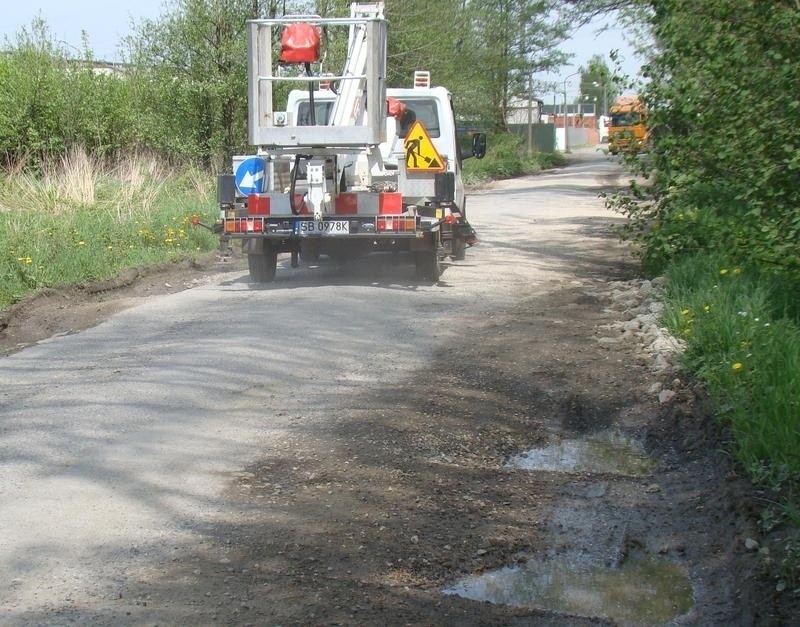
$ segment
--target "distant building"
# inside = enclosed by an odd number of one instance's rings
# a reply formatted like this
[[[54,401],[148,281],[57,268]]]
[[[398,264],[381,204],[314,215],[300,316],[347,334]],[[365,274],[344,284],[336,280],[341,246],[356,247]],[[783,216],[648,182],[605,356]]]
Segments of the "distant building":
[[[95,75],[113,76],[120,78],[124,77],[127,73],[128,68],[128,64],[118,63],[103,61],[94,61],[92,65],[92,70]]]
[[[528,124],[529,120],[534,124],[540,123],[543,110],[543,101],[539,99],[534,98],[532,99],[512,99],[509,104],[506,120],[507,125],[515,125]]]

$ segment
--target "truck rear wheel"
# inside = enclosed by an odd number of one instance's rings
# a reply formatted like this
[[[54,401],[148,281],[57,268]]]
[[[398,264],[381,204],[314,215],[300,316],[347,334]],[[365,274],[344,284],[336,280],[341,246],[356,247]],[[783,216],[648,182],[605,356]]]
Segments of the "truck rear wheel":
[[[252,282],[259,283],[265,283],[272,282],[276,276],[277,258],[277,253],[273,247],[268,242],[264,242],[264,253],[252,253],[248,254],[248,265],[250,278]]]

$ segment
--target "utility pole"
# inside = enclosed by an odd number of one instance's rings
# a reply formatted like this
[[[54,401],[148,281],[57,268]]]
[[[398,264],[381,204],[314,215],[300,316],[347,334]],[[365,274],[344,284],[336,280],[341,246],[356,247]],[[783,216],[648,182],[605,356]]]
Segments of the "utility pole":
[[[533,150],[533,117],[532,110],[533,88],[533,76],[531,73],[529,76],[528,105],[528,125],[527,132],[528,130],[527,143],[527,154],[529,159],[532,158]]]
[[[580,70],[569,75],[564,79],[563,84],[564,112],[564,121],[565,143],[565,153],[570,153],[569,144],[568,130],[567,123],[567,83],[570,78],[577,75],[581,73]]]
[[[602,83],[594,82],[592,84],[593,86],[598,87],[602,86],[603,92],[603,109],[602,114],[603,116],[607,115],[608,110],[607,95],[607,80],[605,76],[603,76]]]

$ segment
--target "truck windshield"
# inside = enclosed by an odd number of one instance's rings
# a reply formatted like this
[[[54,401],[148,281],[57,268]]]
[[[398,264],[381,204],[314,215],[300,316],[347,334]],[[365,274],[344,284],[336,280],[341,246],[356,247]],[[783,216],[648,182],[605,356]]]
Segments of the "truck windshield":
[[[640,114],[635,112],[625,112],[627,113],[612,114],[611,119],[611,126],[633,126],[642,123],[642,118]]]
[[[422,122],[431,138],[435,138],[440,136],[440,127],[438,117],[438,111],[436,99],[406,98],[399,98],[413,114],[404,119],[398,130],[399,137],[404,138],[414,121],[418,120]]]

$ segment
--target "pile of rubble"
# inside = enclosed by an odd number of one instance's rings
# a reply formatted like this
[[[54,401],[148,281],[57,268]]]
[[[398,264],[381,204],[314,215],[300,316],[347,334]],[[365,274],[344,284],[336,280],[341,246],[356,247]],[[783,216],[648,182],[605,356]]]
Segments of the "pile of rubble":
[[[685,349],[685,342],[672,336],[667,329],[660,325],[660,320],[664,310],[664,305],[660,297],[664,290],[665,279],[660,277],[653,280],[638,279],[626,281],[615,281],[608,283],[604,295],[609,304],[604,312],[613,314],[619,320],[599,327],[597,341],[602,345],[610,346],[626,342],[632,342],[640,359],[647,363],[654,375],[666,381],[670,375],[676,375],[680,370],[678,363],[681,354]],[[669,385],[658,381],[651,386],[650,391],[658,396],[659,401],[663,404],[670,402],[676,395],[676,391],[670,388],[679,388],[681,383],[676,377]]]

